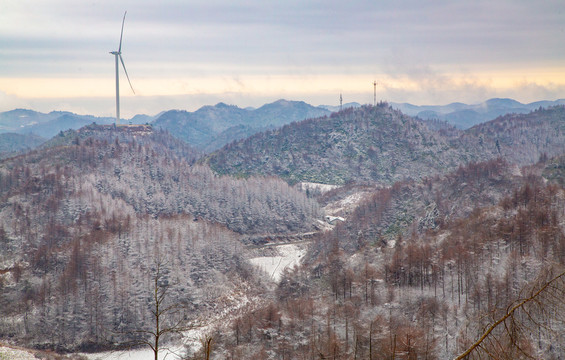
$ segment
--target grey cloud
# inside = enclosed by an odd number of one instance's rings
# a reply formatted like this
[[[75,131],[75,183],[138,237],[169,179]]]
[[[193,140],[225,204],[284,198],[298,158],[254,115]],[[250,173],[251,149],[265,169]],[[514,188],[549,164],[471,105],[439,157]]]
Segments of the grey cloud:
[[[565,49],[563,45],[565,5],[562,0],[549,0],[542,3],[525,0],[432,1],[410,0],[387,1],[343,0],[275,1],[253,0],[213,0],[199,1],[169,0],[157,1],[123,0],[94,0],[87,2],[64,0],[18,0],[0,14],[0,77],[52,76],[66,74],[93,77],[107,76],[113,69],[113,59],[107,54],[117,46],[123,11],[128,11],[124,33],[124,59],[131,75],[168,77],[200,75],[221,75],[237,79],[249,74],[303,74],[384,73],[393,78],[409,77],[427,91],[427,95],[386,89],[394,101],[409,101],[409,96],[439,100],[468,92],[470,97],[488,96],[493,90],[469,77],[467,84],[457,84],[445,75],[446,68],[453,70],[507,66],[527,66],[559,63],[565,56]],[[523,86],[523,90],[531,94],[555,94],[555,90]]]
[[[429,62],[478,62],[503,61],[509,57],[531,59],[541,56],[554,58],[563,54],[555,31],[557,12],[549,13],[546,8],[533,3],[500,1],[496,2],[401,1],[397,2],[337,1],[291,1],[279,2],[251,1],[206,1],[122,2],[118,5],[108,2],[99,2],[92,6],[58,0],[60,14],[45,7],[44,24],[61,23],[67,28],[64,39],[54,45],[54,51],[70,42],[84,42],[82,48],[89,46],[95,51],[95,45],[106,44],[114,46],[117,41],[122,11],[128,9],[125,44],[140,57],[143,52],[159,52],[170,61],[175,57],[191,57],[212,62],[230,57],[235,61],[285,63],[283,56],[290,55],[299,63],[317,62],[320,66],[329,61],[333,65],[355,61],[364,65],[377,60],[393,47],[405,47],[425,56]],[[49,42],[48,36],[61,37],[61,31],[45,29],[37,36],[37,42]]]

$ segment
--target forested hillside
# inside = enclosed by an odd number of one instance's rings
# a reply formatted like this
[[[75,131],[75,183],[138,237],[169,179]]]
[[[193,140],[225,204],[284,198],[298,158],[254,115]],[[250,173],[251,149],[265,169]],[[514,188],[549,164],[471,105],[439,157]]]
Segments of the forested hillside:
[[[306,231],[321,214],[316,202],[290,187],[280,179],[264,178],[237,179],[214,175],[206,166],[192,166],[181,156],[190,150],[169,150],[169,135],[144,128],[133,130],[91,126],[76,132],[63,133],[40,150],[3,161],[0,165],[0,301],[3,311],[0,327],[0,336],[14,338],[31,345],[68,350],[112,345],[138,336],[135,330],[151,322],[151,290],[157,262],[162,262],[162,270],[166,275],[166,284],[170,284],[169,300],[183,304],[184,320],[197,319],[211,310],[222,309],[253,295],[259,286],[239,240],[240,234]]]
[[[458,164],[458,159],[445,152],[449,147],[446,137],[429,130],[423,123],[390,108],[385,103],[377,107],[367,106],[356,109],[350,108],[323,118],[311,119],[285,126],[279,129],[258,134],[242,141],[230,144],[221,150],[210,155],[206,160],[216,172],[242,175],[255,174],[271,174],[280,176],[290,182],[306,181],[336,184],[342,184],[348,181],[362,181],[371,180],[388,183],[407,177],[410,168],[412,176],[450,168]]]
[[[366,106],[356,109],[350,108],[323,118],[307,120],[255,135],[245,140],[233,143],[210,155],[206,160],[217,173],[239,175],[262,174],[277,175],[290,182],[307,181],[335,184],[343,184],[349,181],[367,181],[390,185],[397,181],[409,179],[417,179],[456,169],[459,165],[474,161],[483,161],[501,156],[519,164],[527,164],[537,160],[543,154],[553,156],[562,153],[565,149],[564,107],[556,107],[523,115],[508,115],[478,126],[463,132],[445,126],[439,131],[433,130],[420,120],[404,115],[385,104],[376,107]]]
[[[510,114],[499,117],[493,120],[468,129],[460,139],[464,148],[470,148],[479,143],[477,151],[483,156],[501,156],[511,162],[524,165],[534,163],[542,157],[552,157],[562,155],[565,151],[565,106],[557,106],[544,109],[539,109],[527,114]]]
[[[302,267],[285,275],[269,305],[241,317],[215,334],[221,344],[216,358],[250,359],[261,358],[316,358],[356,359],[453,359],[482,335],[488,325],[504,316],[510,307],[538,291],[544,283],[561,271],[565,262],[565,233],[564,229],[565,193],[561,186],[546,182],[542,175],[544,164],[516,171],[516,167],[500,160],[463,167],[445,176],[430,178],[421,184],[406,182],[376,191],[344,222],[331,231],[317,236]],[[564,353],[565,305],[563,298],[565,283],[562,278],[541,296],[518,311],[486,338],[471,358],[515,359],[528,358],[558,359]]]

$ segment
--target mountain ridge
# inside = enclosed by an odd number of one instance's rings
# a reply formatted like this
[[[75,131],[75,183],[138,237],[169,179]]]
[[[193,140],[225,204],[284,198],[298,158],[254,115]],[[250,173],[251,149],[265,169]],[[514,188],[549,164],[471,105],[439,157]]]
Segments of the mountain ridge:
[[[513,113],[524,114],[542,107],[543,108],[565,104],[565,99],[560,99],[553,101],[543,100],[530,103],[522,103],[513,99],[505,98],[492,98],[481,103],[475,104],[466,104],[458,102],[452,103],[445,105],[426,105],[420,106],[404,103],[391,103],[391,106],[402,111],[408,115],[420,117],[425,120],[441,120],[453,125],[461,129],[466,129],[483,122],[489,121],[506,114]]]
[[[124,119],[124,123],[137,124],[150,123],[167,130],[181,139],[206,152],[211,152],[232,141],[239,140],[255,133],[285,125],[295,121],[322,116],[348,108],[359,108],[362,104],[351,102],[340,106],[326,105],[314,106],[301,101],[293,101],[281,99],[271,103],[265,104],[258,108],[241,108],[221,102],[215,105],[206,105],[192,112],[185,110],[173,110],[162,111],[154,116],[141,114],[136,115],[130,119]],[[525,113],[543,107],[565,104],[565,99],[552,101],[544,100],[526,104],[510,99],[493,98],[478,104],[467,104],[456,102],[445,105],[414,105],[407,103],[389,103],[393,107],[410,116],[416,116],[425,120],[444,121],[461,129],[467,129],[479,123],[491,120],[508,113]],[[31,134],[48,138],[68,129],[76,129],[94,122],[98,124],[113,124],[115,120],[111,117],[98,117],[91,115],[80,115],[64,111],[55,111],[44,113],[26,109],[16,109],[0,113],[0,133],[12,132],[22,134]]]
[[[219,103],[213,106],[204,106],[194,112],[190,112],[182,110],[173,110],[165,112],[153,122],[153,126],[165,129],[199,149],[209,152],[217,149],[226,144],[264,130],[281,126],[293,122],[329,114],[329,110],[314,107],[302,101],[290,101],[283,99],[264,105],[256,109],[243,109],[236,106]]]
[[[485,161],[502,155],[522,166],[537,161],[541,155],[555,156],[565,149],[565,128],[562,120],[565,116],[565,107],[559,106],[526,114],[510,114],[476,126],[465,131],[449,128],[434,130],[421,120],[404,114],[384,103],[376,107],[368,106],[346,109],[332,115],[291,124],[278,129],[267,131],[233,143],[209,155],[203,160],[219,173],[246,176],[251,174],[274,175],[279,176],[292,183],[305,181],[339,185],[353,180],[375,182],[387,185],[409,178],[419,178],[455,168],[459,165],[473,161]]]

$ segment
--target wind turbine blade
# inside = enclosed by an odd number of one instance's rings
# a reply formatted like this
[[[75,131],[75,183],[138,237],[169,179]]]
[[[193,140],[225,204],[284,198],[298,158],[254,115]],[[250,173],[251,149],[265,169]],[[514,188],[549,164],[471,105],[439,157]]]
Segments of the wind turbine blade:
[[[135,94],[135,92],[132,85],[128,74],[122,57],[120,53],[119,57],[125,72],[127,78],[131,88],[134,94]]]
[[[125,16],[126,18],[127,11],[125,11],[122,23],[122,25],[120,39],[119,47],[118,52],[121,52],[122,41],[124,25],[125,21]]]

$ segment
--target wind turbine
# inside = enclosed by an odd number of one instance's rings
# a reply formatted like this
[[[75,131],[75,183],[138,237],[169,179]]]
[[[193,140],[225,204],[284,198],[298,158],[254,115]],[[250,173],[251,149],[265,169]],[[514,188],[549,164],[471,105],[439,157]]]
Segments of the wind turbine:
[[[116,81],[116,126],[119,126],[120,118],[120,114],[119,91],[119,69],[118,58],[121,62],[125,73],[133,93],[135,94],[135,92],[132,85],[127,72],[123,59],[121,55],[122,40],[123,34],[124,24],[127,11],[126,11],[123,18],[120,38],[119,47],[117,51],[115,51],[109,53],[115,56]]]

